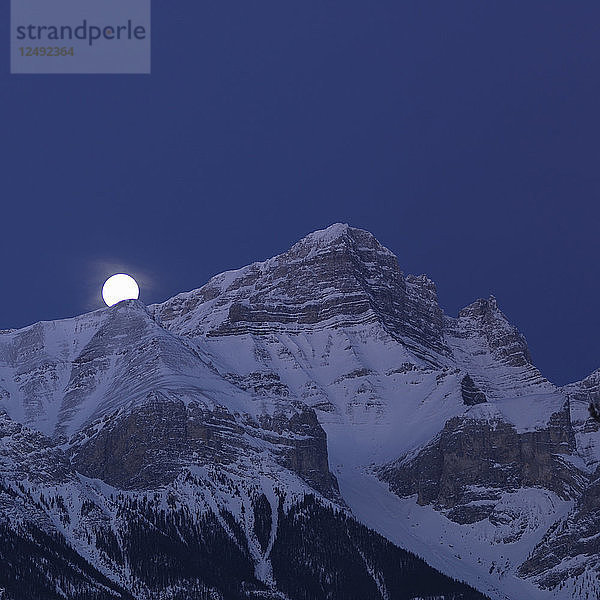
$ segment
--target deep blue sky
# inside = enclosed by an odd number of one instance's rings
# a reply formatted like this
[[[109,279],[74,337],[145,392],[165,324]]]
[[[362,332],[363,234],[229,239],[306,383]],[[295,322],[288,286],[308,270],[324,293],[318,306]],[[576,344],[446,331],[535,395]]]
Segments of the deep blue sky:
[[[535,362],[554,383],[580,379],[600,365],[600,200],[600,6],[599,2],[363,1],[153,1],[153,74],[149,76],[9,76],[7,1],[1,4],[0,15],[5,41],[0,87],[1,125],[0,328],[18,327],[40,320],[71,316],[101,305],[99,291],[106,274],[125,269],[143,281],[142,300],[151,303],[202,285],[211,275],[280,253],[309,231],[340,221],[370,230],[397,255],[404,272],[426,273],[437,282],[441,305],[451,314],[478,297],[495,294],[503,311],[527,335]]]

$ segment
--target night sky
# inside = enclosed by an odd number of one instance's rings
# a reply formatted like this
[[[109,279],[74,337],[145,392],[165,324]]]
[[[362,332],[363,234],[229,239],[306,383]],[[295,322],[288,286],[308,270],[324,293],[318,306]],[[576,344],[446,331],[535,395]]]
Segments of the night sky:
[[[37,321],[72,316],[102,306],[99,292],[106,275],[126,270],[140,280],[143,300],[149,304],[202,285],[211,275],[280,253],[309,232],[339,221],[369,230],[397,255],[405,273],[426,273],[437,282],[440,302],[449,315],[477,298],[495,294],[501,308],[528,338],[534,361],[551,381],[561,384],[581,378],[600,365],[600,200],[600,2],[366,1],[153,1],[152,76],[10,76],[8,49],[8,2],[1,3],[0,20],[5,38],[0,86],[1,125],[0,328],[20,327]]]

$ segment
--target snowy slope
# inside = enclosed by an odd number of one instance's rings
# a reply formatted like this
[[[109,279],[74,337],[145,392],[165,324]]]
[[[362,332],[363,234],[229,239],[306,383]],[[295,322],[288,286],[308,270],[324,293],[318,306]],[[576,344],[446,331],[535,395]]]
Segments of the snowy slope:
[[[323,502],[346,510],[396,544],[416,552],[440,570],[502,600],[570,598],[595,588],[588,580],[599,554],[582,559],[574,532],[567,560],[578,559],[585,569],[570,571],[568,589],[544,578],[544,570],[561,571],[542,552],[554,523],[570,522],[580,512],[600,457],[597,432],[584,412],[595,380],[558,390],[533,366],[524,336],[504,317],[494,298],[478,300],[453,317],[442,314],[434,284],[426,276],[404,276],[394,255],[367,232],[339,223],[307,236],[282,255],[213,277],[205,286],[147,308],[134,300],[78,317],[0,333],[0,405],[11,419],[52,437],[66,463],[51,492],[64,494],[69,520],[58,515],[52,521],[85,558],[124,585],[134,585],[132,573],[107,561],[88,538],[91,525],[80,514],[85,498],[95,497],[97,521],[118,532],[116,513],[135,499],[152,498],[153,507],[176,505],[197,514],[228,512],[243,527],[258,580],[273,588],[273,569],[268,555],[275,542],[275,507],[282,492],[288,507],[310,491]],[[252,514],[253,495],[264,495],[272,509],[271,537],[257,537]],[[5,473],[13,472],[14,458],[1,463]],[[13,454],[22,442],[4,442]],[[542,558],[527,563],[535,551]]]

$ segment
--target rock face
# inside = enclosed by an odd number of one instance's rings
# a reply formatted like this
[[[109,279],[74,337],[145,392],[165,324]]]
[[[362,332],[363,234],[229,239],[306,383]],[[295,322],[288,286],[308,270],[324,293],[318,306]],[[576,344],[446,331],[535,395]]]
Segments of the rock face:
[[[487,401],[485,394],[476,386],[471,377],[467,373],[461,381],[461,392],[464,404],[468,406],[472,406],[483,403]]]
[[[565,387],[565,390],[571,395],[574,400],[587,403],[590,414],[595,421],[600,423],[600,368],[581,381]]]
[[[210,411],[193,402],[186,406],[181,400],[171,400],[156,393],[149,395],[147,402],[131,412],[119,414],[91,425],[72,441],[71,450],[73,464],[78,471],[88,477],[102,479],[111,485],[125,489],[148,489],[167,484],[175,479],[191,456],[197,464],[234,462],[238,453],[247,450],[243,440],[244,429],[226,409]]]
[[[500,310],[494,297],[487,299],[480,299],[460,311],[457,318],[445,317],[445,338],[453,353],[454,363],[466,371],[473,379],[475,384],[489,399],[494,398],[500,399],[508,395],[517,396],[537,388],[545,393],[552,394],[553,389],[532,363],[530,354],[525,338]]]
[[[67,456],[63,451],[44,435],[12,420],[5,411],[0,411],[0,475],[18,481],[26,480],[36,484],[53,483],[62,484],[70,481],[75,477]]]
[[[511,366],[517,367],[531,364],[531,357],[524,336],[513,326],[507,321],[498,308],[496,299],[492,296],[488,299],[480,299],[460,311],[458,318],[457,335],[466,337],[483,336],[494,358],[499,361]]]
[[[600,400],[600,371],[597,370],[584,380],[565,386],[564,390],[570,399],[571,419],[578,450],[588,474],[588,482],[582,493],[576,499],[574,509],[554,524],[520,567],[519,572],[523,577],[531,577],[542,588],[564,590],[565,597],[572,588],[583,597],[586,593],[591,597],[600,597],[600,571],[598,567],[598,558],[600,554],[600,425],[588,409],[597,405]],[[587,582],[577,590],[576,584],[565,588],[565,582],[582,581]]]
[[[101,479],[114,486],[124,489],[151,489],[172,482],[184,468],[191,465],[204,466],[217,464],[234,468],[242,456],[245,461],[259,463],[267,443],[276,463],[292,471],[324,496],[339,499],[336,479],[329,471],[325,434],[312,410],[301,404],[297,405],[298,412],[261,416],[258,422],[247,415],[239,421],[227,408],[218,406],[212,409],[193,401],[186,405],[180,400],[169,398],[154,392],[148,396],[146,402],[131,412],[120,413],[93,423],[72,439],[70,444],[71,462],[79,472],[89,477]]]
[[[268,598],[283,600],[395,598],[481,598],[482,594],[454,581],[462,579],[495,600],[597,598],[598,475],[600,466],[600,425],[589,416],[588,404],[598,402],[598,374],[559,390],[534,367],[525,339],[491,298],[477,300],[454,317],[442,313],[434,284],[425,276],[403,275],[395,256],[366,231],[337,224],[310,234],[279,256],[216,276],[200,288],[148,307],[134,300],[71,319],[0,332],[0,472],[0,585],[11,599],[54,598],[164,600]],[[397,546],[416,552],[449,577],[427,567]],[[32,583],[26,591],[18,585],[27,576]]]
[[[532,553],[519,569],[520,574],[525,577],[533,577],[541,587],[553,589],[562,587],[564,583],[581,577],[588,581],[587,590],[594,593],[596,598],[600,592],[600,570],[597,560],[590,560],[590,557],[598,557],[600,553],[600,468],[592,476],[589,484],[577,501],[575,509],[566,517],[558,521],[551,527]]]
[[[296,244],[288,251],[270,260],[217,276],[198,290],[177,296],[154,309],[167,328],[190,337],[234,335],[302,330],[304,326],[319,327],[333,326],[341,327],[374,322],[381,323],[392,335],[405,339],[423,350],[446,351],[442,336],[443,314],[437,302],[435,284],[423,276],[405,278],[399,268],[397,258],[368,232],[337,223],[323,231],[313,233]]]
[[[447,421],[439,435],[415,456],[407,456],[379,469],[379,476],[389,483],[392,490],[400,496],[417,495],[418,504],[433,504],[451,519],[459,523],[471,523],[488,518],[496,511],[503,492],[523,488],[538,487],[553,491],[565,501],[580,497],[587,481],[586,473],[575,469],[564,459],[575,452],[575,439],[570,423],[568,406],[551,416],[548,428],[519,434],[514,426],[494,415],[485,422],[480,419],[465,417],[456,417]]]
[[[600,464],[600,424],[590,412],[590,408],[600,401],[600,371],[599,369],[583,380],[566,386],[562,389],[570,399],[571,419],[577,442],[578,451],[584,460],[589,471],[593,472]]]

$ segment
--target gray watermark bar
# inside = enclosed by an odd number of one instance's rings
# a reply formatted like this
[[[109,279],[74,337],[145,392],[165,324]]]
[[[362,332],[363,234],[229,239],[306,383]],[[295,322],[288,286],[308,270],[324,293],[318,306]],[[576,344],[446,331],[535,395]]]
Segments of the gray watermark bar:
[[[11,0],[11,73],[46,74],[149,74],[151,70],[151,13],[150,0]]]

